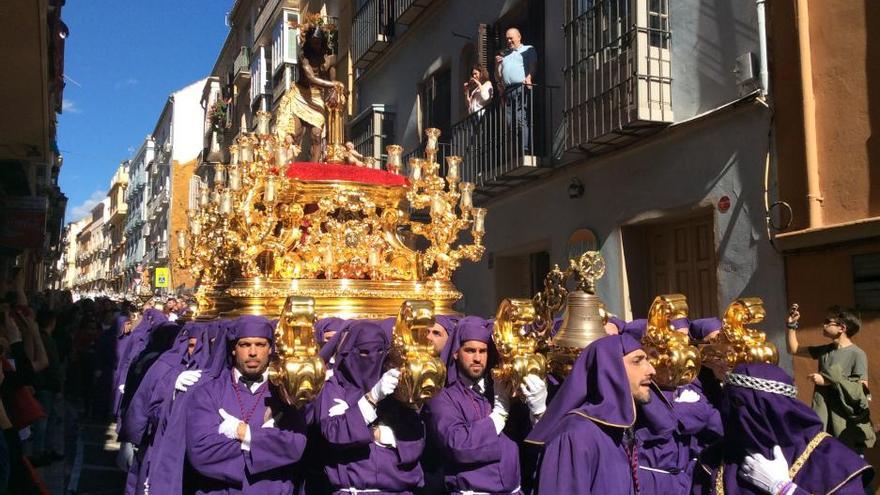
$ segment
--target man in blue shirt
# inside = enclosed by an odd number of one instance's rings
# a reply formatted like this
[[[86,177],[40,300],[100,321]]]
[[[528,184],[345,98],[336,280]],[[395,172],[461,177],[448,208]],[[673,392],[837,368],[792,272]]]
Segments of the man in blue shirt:
[[[496,55],[496,75],[501,84],[505,102],[508,125],[515,125],[524,151],[530,153],[531,142],[530,137],[530,117],[531,89],[537,64],[537,53],[533,46],[522,44],[522,37],[520,31],[515,28],[511,28],[506,31],[507,50]]]

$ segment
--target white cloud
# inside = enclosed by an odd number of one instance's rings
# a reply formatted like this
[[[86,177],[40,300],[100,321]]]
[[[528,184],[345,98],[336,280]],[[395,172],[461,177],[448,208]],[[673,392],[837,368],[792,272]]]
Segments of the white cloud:
[[[64,99],[62,101],[62,113],[69,113],[73,114],[77,113],[81,113],[81,110],[72,100]]]
[[[130,77],[119,81],[114,84],[114,89],[118,90],[127,87],[134,86],[139,84],[139,80],[135,78]]]
[[[90,214],[92,209],[106,197],[106,191],[96,190],[90,196],[90,197],[80,204],[68,209],[66,217],[67,217],[67,222],[77,221],[89,214]]]

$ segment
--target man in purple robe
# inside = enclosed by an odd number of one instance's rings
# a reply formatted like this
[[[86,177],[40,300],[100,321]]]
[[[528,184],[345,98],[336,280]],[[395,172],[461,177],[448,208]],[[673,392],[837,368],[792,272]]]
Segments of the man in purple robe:
[[[161,355],[149,369],[133,395],[120,430],[120,439],[131,443],[137,446],[137,454],[129,472],[126,493],[135,493],[139,494],[147,492],[152,469],[151,463],[157,447],[162,443],[172,403],[177,397],[185,392],[200,379],[209,359],[208,324],[189,321],[180,332],[173,347]],[[162,472],[156,472],[156,477],[161,477]],[[178,437],[171,441],[179,442]]]
[[[520,421],[508,421],[511,409],[510,398],[505,392],[505,387],[497,386],[488,374],[495,360],[491,324],[482,318],[470,316],[459,321],[447,354],[447,385],[428,405],[423,413],[433,441],[441,449],[446,488],[451,493],[462,494],[473,493],[510,494],[521,493],[520,448],[514,438],[517,432],[530,428],[531,424],[519,425]],[[533,420],[537,419],[546,409],[546,384],[537,377],[530,375],[521,387]]]
[[[633,426],[636,420],[636,403],[644,404],[651,400],[650,389],[655,371],[638,341],[628,334],[605,336],[588,345],[575,362],[572,370],[553,401],[526,441],[543,446],[544,450],[539,463],[535,494],[624,495],[638,493],[638,456],[633,435]]]
[[[193,492],[200,494],[294,494],[294,464],[300,460],[306,444],[306,426],[302,412],[283,403],[268,380],[268,366],[273,347],[273,326],[269,320],[255,316],[242,316],[235,321],[230,332],[232,366],[221,371],[217,376],[194,388],[188,395],[186,418],[186,448],[187,458],[193,470]]]
[[[647,494],[684,494],[690,492],[693,469],[698,455],[704,446],[720,439],[723,432],[719,413],[701,393],[700,389],[689,384],[673,389],[663,388],[654,383],[651,388],[651,401],[637,406],[637,417],[634,431],[638,449],[639,481],[641,492]],[[643,337],[647,326],[646,320],[636,320],[625,325],[624,332],[640,341]],[[672,321],[672,325],[677,331],[686,332],[690,330],[690,322],[686,317]]]
[[[145,310],[138,322],[130,332],[125,331],[126,327],[124,325],[116,343],[116,367],[114,371],[114,410],[117,421],[117,429],[121,423],[121,407],[128,371],[132,362],[144,349],[148,343],[150,330],[168,319],[160,310],[150,308]]]
[[[778,366],[760,363],[738,365],[725,379],[722,416],[725,422],[725,436],[722,442],[705,450],[695,471],[694,494],[740,494],[803,495],[810,494],[863,495],[867,484],[873,475],[873,469],[851,449],[824,432],[821,420],[807,405],[797,400],[792,378]]]
[[[335,372],[325,384],[315,403],[322,435],[328,446],[326,450],[325,469],[333,494],[367,493],[376,494],[408,494],[423,484],[423,474],[418,461],[424,449],[424,428],[417,412],[401,404],[392,396],[398,384],[399,370],[393,368],[383,372],[383,366],[391,344],[391,334],[375,322],[367,321],[354,321],[343,331],[336,353]]]

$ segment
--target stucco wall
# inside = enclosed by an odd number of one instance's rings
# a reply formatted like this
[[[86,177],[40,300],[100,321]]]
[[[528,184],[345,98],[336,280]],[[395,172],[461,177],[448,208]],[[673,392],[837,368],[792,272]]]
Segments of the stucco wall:
[[[832,247],[825,247],[822,251],[790,255],[786,257],[786,279],[790,302],[800,304],[801,326],[798,332],[800,345],[824,344],[829,342],[821,333],[827,307],[836,304],[854,306],[854,287],[852,273],[852,255],[866,253],[880,252],[880,241],[875,240],[856,245]],[[875,397],[880,389],[880,315],[876,312],[861,312],[862,328],[853,341],[867,353],[869,370],[869,385]],[[817,371],[817,361],[807,358],[798,357],[794,360],[794,375],[800,399],[809,404],[812,398],[813,388],[806,375]],[[868,460],[876,466],[880,460],[880,445],[868,451]],[[880,400],[870,403],[871,414],[876,426],[880,413]]]
[[[768,243],[764,225],[763,184],[769,114],[759,103],[751,102],[701,120],[669,129],[644,144],[620,153],[567,168],[539,184],[527,185],[490,204],[486,224],[487,255],[478,263],[465,263],[455,276],[455,282],[466,295],[462,308],[466,313],[488,315],[493,313],[499,301],[495,289],[496,272],[488,268],[489,252],[496,256],[519,251],[524,246],[544,243],[550,246],[551,263],[567,264],[567,239],[577,228],[590,228],[596,233],[607,265],[607,273],[598,285],[599,295],[613,312],[627,316],[620,235],[620,226],[640,219],[714,206],[724,194],[731,198],[731,207],[726,213],[714,212],[719,309],[741,296],[758,296],[764,299],[769,321],[759,327],[769,331],[778,344],[783,344],[780,320],[786,312],[781,258]],[[571,177],[578,177],[587,188],[582,199],[568,199],[567,190]],[[783,366],[790,366],[790,361],[783,357]]]

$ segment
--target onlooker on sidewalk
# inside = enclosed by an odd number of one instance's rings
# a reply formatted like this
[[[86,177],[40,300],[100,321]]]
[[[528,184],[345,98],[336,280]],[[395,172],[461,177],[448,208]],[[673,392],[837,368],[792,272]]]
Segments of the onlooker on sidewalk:
[[[787,338],[788,351],[795,356],[808,356],[819,361],[818,372],[810,374],[809,378],[815,385],[812,407],[822,420],[825,430],[861,454],[875,443],[876,435],[870,420],[868,405],[869,399],[867,358],[865,352],[850,340],[859,332],[861,321],[855,310],[838,306],[829,307],[823,327],[823,335],[832,340],[828,344],[813,346],[799,346],[797,331],[800,315],[796,303],[789,312]]]
[[[48,310],[44,310],[39,313],[37,320],[43,344],[45,348],[49,363],[47,368],[35,374],[34,383],[37,398],[46,413],[47,417],[40,419],[33,425],[32,450],[32,463],[36,466],[42,466],[63,459],[63,409],[61,367],[61,363],[57,346],[53,335],[55,330],[57,318],[55,312]]]

